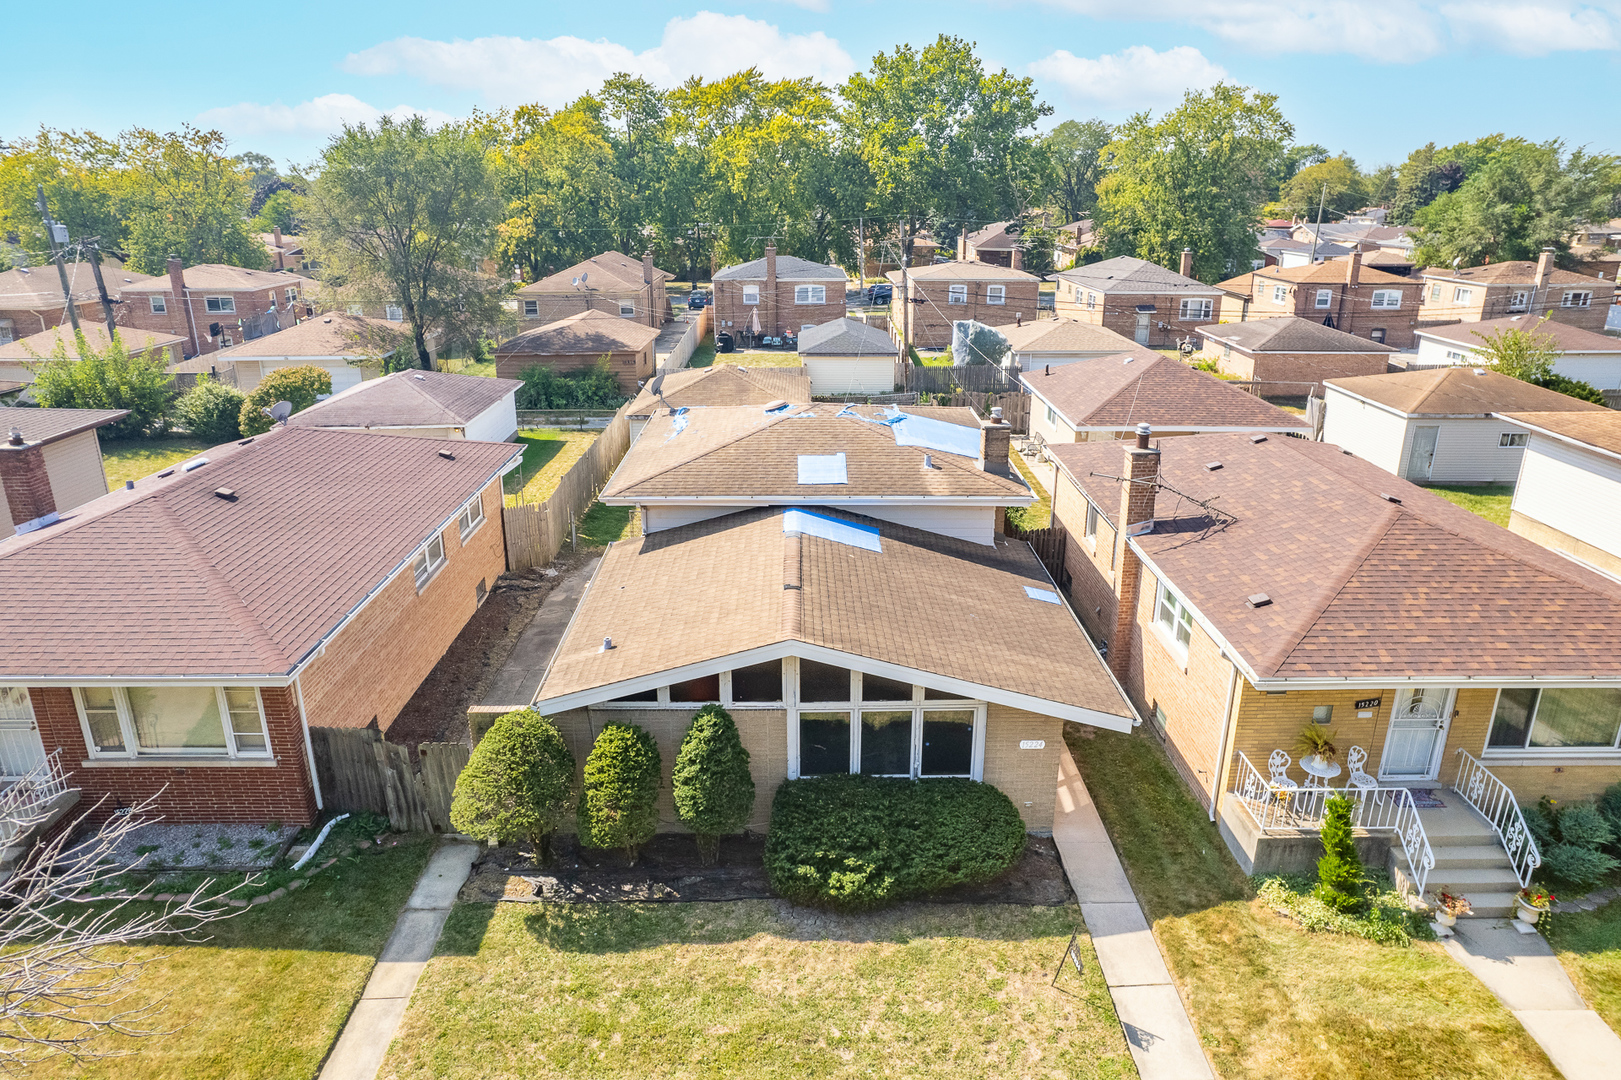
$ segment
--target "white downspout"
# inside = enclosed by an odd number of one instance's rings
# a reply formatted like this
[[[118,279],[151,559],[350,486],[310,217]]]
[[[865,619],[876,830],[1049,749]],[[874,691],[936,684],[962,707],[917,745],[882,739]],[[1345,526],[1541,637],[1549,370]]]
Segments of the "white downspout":
[[[302,689],[301,678],[293,680],[304,737],[304,743],[317,810],[324,809],[324,802],[315,761]]]
[[[1228,765],[1229,751],[1233,730],[1236,725],[1234,710],[1239,674],[1236,664],[1229,657],[1230,671],[1230,678],[1224,714],[1224,721],[1219,745],[1214,787],[1209,814],[1209,821],[1216,822],[1219,811],[1219,802],[1224,791]]]

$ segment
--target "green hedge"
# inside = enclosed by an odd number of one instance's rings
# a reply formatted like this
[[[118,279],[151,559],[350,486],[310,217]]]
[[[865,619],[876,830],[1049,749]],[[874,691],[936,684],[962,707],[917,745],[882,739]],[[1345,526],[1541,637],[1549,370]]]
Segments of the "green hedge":
[[[850,775],[793,780],[781,784],[775,796],[765,850],[765,869],[773,889],[791,902],[848,910],[871,909],[947,888],[991,880],[1013,865],[1026,847],[1024,822],[1007,796],[991,785],[956,777],[924,780]]]

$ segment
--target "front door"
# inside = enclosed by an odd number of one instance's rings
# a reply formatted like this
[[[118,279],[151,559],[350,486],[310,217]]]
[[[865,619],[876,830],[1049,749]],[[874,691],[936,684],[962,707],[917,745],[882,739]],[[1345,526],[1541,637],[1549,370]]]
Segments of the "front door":
[[[1439,426],[1420,426],[1415,428],[1412,447],[1406,479],[1416,482],[1422,482],[1430,479],[1436,449]]]
[[[20,779],[43,761],[45,753],[27,690],[19,687],[0,687],[0,780]]]
[[[1145,345],[1149,342],[1150,318],[1150,313],[1138,312],[1135,317],[1135,342]]]
[[[1447,689],[1425,688],[1398,691],[1380,761],[1379,778],[1394,780],[1432,780],[1437,774],[1450,720],[1451,691]]]

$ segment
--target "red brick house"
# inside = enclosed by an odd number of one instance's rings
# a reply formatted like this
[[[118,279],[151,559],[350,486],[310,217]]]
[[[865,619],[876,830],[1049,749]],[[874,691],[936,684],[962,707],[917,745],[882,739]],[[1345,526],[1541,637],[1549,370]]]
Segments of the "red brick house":
[[[1248,381],[1278,384],[1261,389],[1270,396],[1305,396],[1319,392],[1323,379],[1386,373],[1396,349],[1328,327],[1317,321],[1296,317],[1207,325],[1196,329],[1203,342],[1202,357],[1215,362],[1221,372]]]
[[[30,267],[15,267],[0,273],[0,346],[68,322],[60,276],[54,264]],[[86,261],[65,264],[71,295],[82,327],[100,323],[105,328],[105,316],[91,266]],[[138,325],[128,320],[128,305],[117,304],[125,289],[154,279],[123,267],[116,259],[103,257],[103,282],[111,299],[115,301],[115,324],[121,326]]]
[[[1190,336],[1196,326],[1213,321],[1219,308],[1221,290],[1192,278],[1192,251],[1183,251],[1180,274],[1141,259],[1122,256],[1060,272],[1048,278],[1056,282],[1055,310],[1058,316],[1103,326],[1149,348],[1171,347]]]
[[[520,317],[527,322],[549,324],[587,310],[600,311],[657,329],[673,317],[673,310],[664,285],[675,276],[653,266],[651,251],[638,261],[617,251],[608,251],[518,288],[516,295]]]
[[[1223,296],[1220,321],[1236,322],[1293,316],[1312,320],[1362,338],[1401,349],[1414,345],[1414,331],[1421,317],[1419,301],[1422,282],[1364,266],[1360,251],[1315,265],[1265,267],[1220,283]]]
[[[846,317],[847,274],[837,266],[816,263],[793,256],[779,256],[774,244],[767,244],[763,258],[725,268],[713,275],[715,329],[740,337],[752,333],[758,320],[758,336],[798,335],[800,330]]]
[[[64,513],[54,525],[0,542],[0,571],[10,595],[0,614],[0,688],[7,689],[8,719],[38,725],[38,757],[55,751],[88,805],[106,797],[101,814],[156,794],[166,820],[310,823],[322,805],[308,727],[388,727],[505,569],[500,479],[520,454],[514,446],[319,429],[280,428],[222,447]]]
[[[1556,269],[1553,265],[1554,252],[1545,250],[1537,261],[1509,261],[1462,269],[1438,267],[1423,271],[1421,317],[1427,325],[1457,322],[1479,322],[1517,315],[1547,316],[1557,322],[1595,332],[1604,331],[1607,315],[1615,299],[1615,281]]]
[[[187,357],[213,352],[292,324],[303,309],[292,307],[301,300],[309,279],[288,273],[260,271],[221,264],[201,264],[185,268],[179,259],[171,258],[168,265],[168,275],[125,286],[122,294],[131,327],[173,333],[185,339],[184,352]]]
[[[523,371],[540,365],[561,374],[585,371],[605,358],[622,391],[628,396],[636,394],[638,385],[653,375],[658,329],[627,318],[621,318],[593,308],[534,328],[501,343],[495,351],[496,372],[502,379],[521,379]]]
[[[889,273],[890,280],[899,286],[895,300],[901,307],[895,318],[901,322],[903,339],[919,349],[944,349],[951,345],[953,322],[970,319],[991,326],[1014,326],[1037,317],[1040,278],[1021,269],[971,261],[954,261]]]

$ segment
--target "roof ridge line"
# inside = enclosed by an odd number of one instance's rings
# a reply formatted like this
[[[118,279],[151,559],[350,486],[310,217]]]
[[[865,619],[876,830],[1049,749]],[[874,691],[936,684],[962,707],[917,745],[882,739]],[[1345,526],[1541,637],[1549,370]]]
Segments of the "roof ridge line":
[[[762,426],[745,430],[696,455],[671,464],[635,481],[630,487],[636,487],[697,462],[748,437],[759,433],[796,414],[791,410],[795,407],[790,405],[790,410],[780,415],[765,417],[765,422]],[[678,409],[670,409],[673,416]]]
[[[783,585],[783,597],[781,611],[781,631],[785,638],[802,640],[803,624],[803,537],[798,533],[791,534],[784,530],[782,534],[784,542]],[[787,511],[779,510],[775,516],[780,522]]]

